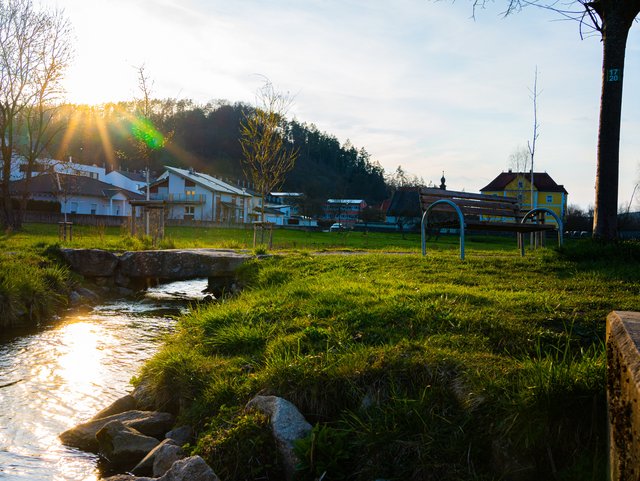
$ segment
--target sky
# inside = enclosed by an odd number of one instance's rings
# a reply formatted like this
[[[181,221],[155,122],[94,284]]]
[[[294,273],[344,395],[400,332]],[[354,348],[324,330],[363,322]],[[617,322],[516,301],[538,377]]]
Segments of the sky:
[[[510,166],[509,156],[533,139],[533,85],[537,68],[537,115],[539,125],[534,170],[546,172],[569,192],[569,203],[586,208],[594,203],[602,49],[600,37],[588,33],[581,39],[579,24],[547,10],[531,7],[504,18],[505,0],[498,0],[473,14],[472,1],[374,0],[42,0],[42,4],[63,9],[74,28],[76,56],[66,78],[67,99],[72,102],[93,103],[133,99],[137,94],[136,67],[142,66],[153,81],[153,96],[189,99],[201,104],[215,99],[255,103],[255,93],[267,76],[277,89],[295,96],[290,115],[365,150],[390,173],[400,165],[405,171],[439,185],[443,170],[449,190],[478,191]],[[627,45],[621,140],[619,204],[628,205],[640,176],[640,80],[640,25],[633,25]],[[633,201],[633,208],[640,209],[640,186]]]

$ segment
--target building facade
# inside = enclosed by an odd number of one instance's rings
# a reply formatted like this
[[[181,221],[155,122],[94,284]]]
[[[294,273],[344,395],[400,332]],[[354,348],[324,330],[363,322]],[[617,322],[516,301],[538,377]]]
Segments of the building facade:
[[[250,200],[252,196],[244,189],[232,185],[207,174],[197,172],[192,169],[188,170],[165,166],[165,171],[150,187],[150,198],[155,201],[163,201],[168,208],[168,219],[207,221],[233,224],[250,222]]]
[[[361,199],[328,199],[324,205],[324,212],[323,216],[325,219],[329,219],[348,225],[353,225],[358,222],[362,211],[368,206],[365,201]]]
[[[54,172],[39,175],[31,178],[28,187],[28,199],[43,202],[59,203],[61,213],[72,214],[103,215],[125,217],[131,215],[130,200],[143,198],[142,196],[114,186],[87,176],[75,175],[70,175]],[[11,191],[13,196],[20,197],[24,191],[26,180],[11,181]]]
[[[525,211],[541,207],[550,209],[562,220],[566,214],[568,194],[564,186],[558,184],[545,172],[533,172],[533,190],[531,182],[531,172],[514,172],[510,170],[500,174],[491,182],[479,191],[487,195],[495,195],[515,198],[519,201],[521,210]],[[555,219],[551,216],[547,216],[545,222],[555,223]]]

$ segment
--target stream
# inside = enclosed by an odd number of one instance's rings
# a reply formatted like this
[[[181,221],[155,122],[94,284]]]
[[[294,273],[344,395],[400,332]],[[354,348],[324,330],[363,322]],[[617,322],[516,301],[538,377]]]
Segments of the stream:
[[[140,299],[107,301],[90,309],[69,311],[61,318],[35,330],[16,333],[0,338],[0,480],[59,481],[95,481],[101,478],[98,466],[98,456],[61,445],[57,437],[59,433],[91,418],[94,414],[131,390],[129,382],[143,364],[157,351],[164,336],[175,328],[175,316],[187,311],[189,300],[201,299],[208,283],[205,279],[169,283],[150,289]]]

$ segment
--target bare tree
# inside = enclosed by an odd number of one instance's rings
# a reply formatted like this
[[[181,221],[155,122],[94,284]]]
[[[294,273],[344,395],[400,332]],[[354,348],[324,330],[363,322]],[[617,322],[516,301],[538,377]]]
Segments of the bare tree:
[[[534,183],[534,166],[536,147],[537,140],[539,136],[539,127],[537,109],[537,104],[538,96],[541,92],[539,91],[537,86],[538,80],[538,72],[536,66],[534,81],[533,90],[530,90],[533,106],[533,126],[532,139],[527,144],[530,157],[530,190],[531,210],[537,207],[536,203]]]
[[[294,99],[288,94],[284,94],[276,90],[268,78],[257,93],[257,107],[245,113],[240,129],[241,136],[240,141],[244,157],[243,162],[244,173],[254,186],[261,198],[261,222],[265,219],[264,213],[266,197],[270,192],[278,188],[283,184],[287,174],[294,166],[298,153],[298,149],[292,146],[287,137],[287,126],[285,117]]]
[[[619,167],[619,146],[622,104],[622,94],[625,54],[629,30],[640,11],[640,0],[571,0],[566,3],[562,3],[555,0],[508,0],[505,16],[519,11],[526,6],[535,6],[551,10],[564,18],[579,22],[581,36],[587,30],[601,35],[603,47],[602,80],[597,157],[596,191],[593,236],[602,239],[617,239],[617,222]],[[483,7],[488,0],[473,0],[474,9]]]
[[[62,129],[61,123],[54,127],[52,121],[60,107],[59,101],[63,93],[62,82],[65,70],[70,63],[73,53],[71,42],[71,30],[69,22],[60,12],[56,11],[52,13],[48,19],[50,36],[46,44],[41,47],[42,63],[33,83],[34,94],[30,103],[25,105],[24,109],[18,117],[18,130],[20,134],[20,140],[16,146],[16,151],[24,157],[27,161],[25,172],[26,176],[17,221],[21,223],[25,213],[29,191],[29,185],[36,162],[45,152],[54,138]]]
[[[509,168],[513,171],[522,173],[526,172],[529,168],[530,155],[528,147],[522,147],[522,146],[515,149],[509,156],[508,162]]]
[[[138,90],[141,98],[135,99],[136,109],[136,114],[132,121],[132,132],[135,144],[136,152],[140,159],[144,162],[146,175],[146,200],[150,200],[150,174],[151,166],[157,154],[166,144],[168,140],[172,135],[172,131],[166,135],[161,133],[153,122],[154,113],[154,103],[152,99],[152,94],[153,82],[147,72],[144,64],[136,67],[138,79]],[[145,235],[150,235],[151,231],[149,211],[145,209]]]
[[[59,10],[52,11],[36,10],[31,0],[0,0],[0,148],[2,168],[0,203],[0,221],[4,227],[20,227],[20,216],[16,216],[12,205],[9,185],[12,159],[16,150],[21,121],[28,126],[30,159],[46,142],[45,133],[48,127],[46,111],[49,104],[61,91],[60,83],[71,59],[70,25]]]
[[[138,89],[140,97],[135,99],[135,117],[132,121],[132,131],[138,156],[144,161],[148,172],[152,160],[156,152],[165,146],[167,141],[171,134],[165,135],[159,131],[153,120],[155,116],[154,107],[154,102],[152,99],[153,82],[147,73],[145,65],[136,67],[138,78]]]
[[[516,194],[519,202],[523,203],[524,196],[526,173],[529,169],[531,157],[530,152],[528,147],[523,147],[521,146],[514,150],[509,156],[509,169],[516,174],[517,186],[517,190]]]

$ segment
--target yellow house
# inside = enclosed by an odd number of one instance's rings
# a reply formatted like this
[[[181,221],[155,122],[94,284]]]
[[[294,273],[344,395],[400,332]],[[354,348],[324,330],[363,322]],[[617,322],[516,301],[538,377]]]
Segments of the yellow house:
[[[531,197],[531,173],[514,172],[510,171],[501,173],[485,187],[479,190],[484,194],[518,198],[522,211],[527,211],[534,208],[542,207],[550,209],[563,220],[566,212],[568,194],[563,185],[559,185],[545,172],[533,172],[533,203]],[[552,216],[547,215],[544,222],[556,223]]]

